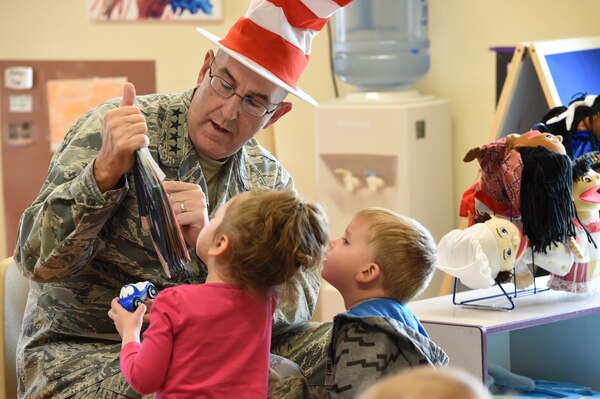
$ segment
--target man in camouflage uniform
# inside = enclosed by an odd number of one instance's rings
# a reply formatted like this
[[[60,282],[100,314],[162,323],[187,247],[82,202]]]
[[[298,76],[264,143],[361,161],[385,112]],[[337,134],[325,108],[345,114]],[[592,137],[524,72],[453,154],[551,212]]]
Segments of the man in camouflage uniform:
[[[292,179],[279,162],[253,138],[259,130],[272,124],[292,108],[292,104],[284,101],[288,91],[252,70],[225,51],[207,51],[195,88],[180,94],[135,96],[135,87],[129,83],[124,86],[123,98],[105,103],[81,117],[70,130],[51,162],[48,177],[34,203],[22,215],[14,257],[23,273],[31,280],[23,327],[17,350],[19,398],[140,398],[127,384],[119,371],[120,338],[107,314],[111,302],[124,284],[148,280],[159,289],[178,284],[203,282],[207,273],[194,251],[196,237],[211,215],[237,193],[260,187],[278,190],[293,189]],[[304,322],[312,317],[321,280],[316,272],[299,273],[286,289],[274,318],[273,348],[272,370],[269,389],[270,397],[307,397],[307,382],[315,393],[324,382],[325,355],[330,325]],[[165,276],[149,232],[142,228],[131,169],[134,161],[134,150],[146,145],[166,176],[164,184],[192,258],[181,272],[169,279]],[[298,8],[300,0],[289,0]],[[331,0],[345,4],[351,0]]]

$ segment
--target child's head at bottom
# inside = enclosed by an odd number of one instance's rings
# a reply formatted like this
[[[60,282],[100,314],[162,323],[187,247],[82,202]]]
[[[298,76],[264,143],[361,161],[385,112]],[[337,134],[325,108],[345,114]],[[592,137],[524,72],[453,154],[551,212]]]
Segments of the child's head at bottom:
[[[377,297],[388,297],[406,304],[429,285],[437,258],[436,244],[429,231],[417,221],[384,208],[366,208],[356,213],[348,225],[342,237],[331,241],[322,272],[322,277],[336,288],[343,296],[347,309],[358,302]]]
[[[422,366],[404,371],[397,374],[380,379],[364,391],[357,399],[477,399],[491,399],[491,395],[485,386],[473,376],[465,371],[457,368],[437,368]]]
[[[217,212],[215,216],[201,232],[198,238],[196,251],[211,272],[211,268],[232,283],[254,292],[265,292],[289,281],[298,270],[311,270],[317,268],[322,261],[328,240],[327,219],[323,209],[317,204],[306,201],[290,190],[281,191],[253,190],[234,196]]]

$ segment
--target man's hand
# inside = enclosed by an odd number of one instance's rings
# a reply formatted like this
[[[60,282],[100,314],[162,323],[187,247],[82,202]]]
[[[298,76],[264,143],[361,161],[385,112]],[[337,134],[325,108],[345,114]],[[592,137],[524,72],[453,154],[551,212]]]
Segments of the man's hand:
[[[94,163],[94,177],[101,192],[105,192],[116,187],[121,177],[132,169],[134,161],[134,150],[148,146],[147,128],[146,121],[139,108],[135,105],[136,97],[135,86],[128,82],[123,87],[123,97],[119,107],[108,111],[104,114],[103,127],[103,138],[102,147]]]
[[[169,195],[169,199],[172,206],[186,243],[190,246],[196,248],[196,241],[200,231],[204,226],[208,224],[208,213],[206,197],[199,185],[176,181],[162,181],[165,190]]]

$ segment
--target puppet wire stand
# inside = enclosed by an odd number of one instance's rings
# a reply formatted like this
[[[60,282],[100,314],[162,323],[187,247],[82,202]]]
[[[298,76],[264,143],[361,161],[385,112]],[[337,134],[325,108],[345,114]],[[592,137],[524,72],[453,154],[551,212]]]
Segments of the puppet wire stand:
[[[454,277],[454,282],[452,298],[453,304],[462,306],[468,308],[487,310],[508,311],[515,309],[515,302],[512,300],[521,297],[531,295],[549,290],[549,288],[537,288],[536,278],[533,279],[533,288],[521,289],[516,289],[516,277],[513,277],[514,288],[511,290],[506,290],[501,284],[497,283],[495,285],[500,289],[501,293],[494,295],[483,296],[460,301],[457,300],[458,286],[459,279]],[[477,304],[477,302],[488,300],[501,297],[505,298],[509,305],[505,306],[497,306],[493,304]],[[535,276],[537,266],[533,263],[533,275]]]

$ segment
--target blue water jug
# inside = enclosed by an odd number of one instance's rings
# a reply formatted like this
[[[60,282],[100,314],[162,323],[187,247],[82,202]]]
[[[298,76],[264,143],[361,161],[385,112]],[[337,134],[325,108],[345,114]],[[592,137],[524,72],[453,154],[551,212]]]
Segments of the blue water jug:
[[[430,65],[428,29],[428,7],[427,0],[356,0],[333,15],[333,36],[332,43],[334,71],[341,80],[357,87],[361,91],[380,91],[404,89],[421,78],[428,72]]]

